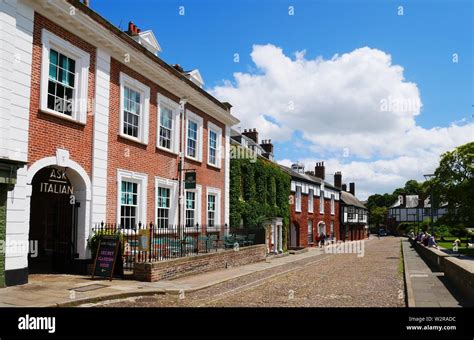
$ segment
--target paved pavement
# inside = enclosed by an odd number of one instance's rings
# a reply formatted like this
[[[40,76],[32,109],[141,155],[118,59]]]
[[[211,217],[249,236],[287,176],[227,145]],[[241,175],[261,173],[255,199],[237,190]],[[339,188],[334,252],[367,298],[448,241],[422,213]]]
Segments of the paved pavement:
[[[405,277],[407,285],[408,307],[457,307],[468,306],[471,304],[460,295],[456,289],[445,280],[443,272],[434,272],[419,255],[409,242],[408,239],[403,239],[402,244],[404,256],[405,270]]]
[[[349,252],[333,254],[327,253],[241,277],[197,291],[184,294],[173,295],[169,294],[143,297],[133,297],[116,301],[103,301],[96,304],[89,304],[85,306],[112,307],[405,307],[404,290],[401,256],[400,239],[395,237],[384,237],[379,240],[375,239],[365,242],[365,249],[362,254]]]
[[[323,249],[311,248],[306,252],[287,256],[269,257],[266,261],[248,265],[176,279],[171,281],[145,282],[115,279],[111,281],[98,279],[91,280],[90,276],[66,275],[30,275],[28,285],[14,286],[0,289],[0,307],[22,307],[29,306],[40,307],[76,305],[93,301],[133,296],[171,293],[176,294],[198,290],[250,274],[271,269],[312,258],[323,253]]]

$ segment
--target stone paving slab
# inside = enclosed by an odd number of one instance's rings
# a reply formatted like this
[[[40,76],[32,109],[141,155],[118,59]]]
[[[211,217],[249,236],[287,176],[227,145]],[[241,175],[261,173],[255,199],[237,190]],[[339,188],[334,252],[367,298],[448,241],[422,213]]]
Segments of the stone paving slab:
[[[72,275],[30,275],[28,284],[0,289],[0,306],[9,307],[23,307],[27,306],[44,307],[67,306],[98,300],[132,296],[157,294],[186,292],[199,290],[230,280],[247,275],[320,255],[324,253],[323,249],[311,248],[306,252],[294,255],[268,258],[266,261],[233,268],[179,278],[171,281],[145,282],[130,280],[115,279],[111,281],[98,279],[92,279],[88,276]],[[75,291],[71,295],[71,290],[93,284],[99,284],[107,286],[94,290],[81,292]]]
[[[443,283],[444,273],[433,272],[430,268],[411,245],[407,239],[403,239],[402,243],[407,284],[408,304],[409,307],[459,307],[468,306],[469,302],[464,299],[457,294],[454,288]]]

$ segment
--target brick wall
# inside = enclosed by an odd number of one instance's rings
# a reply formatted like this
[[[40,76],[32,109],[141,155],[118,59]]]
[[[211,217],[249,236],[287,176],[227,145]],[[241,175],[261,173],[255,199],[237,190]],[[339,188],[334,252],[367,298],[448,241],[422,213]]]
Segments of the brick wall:
[[[187,257],[166,261],[156,262],[138,263],[134,265],[134,279],[142,281],[152,282],[162,280],[168,280],[191,275],[253,263],[257,262],[264,261],[266,257],[266,245],[253,245],[255,246],[244,247],[237,251],[231,250],[227,250],[220,252],[204,254],[191,257]]]
[[[147,211],[147,223],[154,222],[155,216],[155,181],[154,177],[158,176],[170,179],[178,179],[178,156],[157,148],[156,142],[157,134],[157,117],[158,113],[157,102],[157,92],[179,103],[179,98],[113,58],[111,62],[110,87],[110,102],[108,164],[107,203],[107,220],[113,222],[117,221],[117,168],[148,174]],[[149,136],[148,145],[144,145],[119,136],[120,110],[120,71],[139,81],[150,88],[150,95]],[[205,223],[206,209],[206,186],[221,188],[221,218],[223,222],[224,212],[224,161],[221,162],[221,169],[217,169],[207,165],[207,126],[208,120],[223,129],[221,145],[225,146],[225,126],[197,108],[187,103],[186,107],[203,118],[203,129],[202,162],[196,162],[185,159],[185,168],[191,168],[196,170],[197,184],[202,185],[201,209],[202,223]]]
[[[326,227],[325,234],[330,236],[330,230],[331,222],[334,222],[334,235],[336,239],[339,239],[340,231],[340,221],[339,216],[340,214],[339,201],[335,201],[335,214],[331,215],[330,211],[331,199],[324,199],[324,214],[321,214],[319,209],[320,203],[320,197],[314,197],[313,202],[314,205],[312,214],[308,212],[308,194],[302,194],[301,205],[301,212],[296,212],[296,205],[292,204],[290,208],[291,209],[290,216],[290,221],[299,226],[299,246],[306,247],[310,245],[308,242],[308,221],[313,220],[313,243],[316,244],[319,239],[318,223],[322,221],[325,223]],[[295,202],[294,196],[292,201]]]
[[[92,105],[88,105],[87,120],[85,125],[63,119],[44,113],[40,109],[40,91],[42,56],[42,45],[41,32],[44,28],[90,54],[90,62],[88,82],[88,100],[91,104],[95,96],[95,72],[96,48],[73,34],[37,13],[35,13],[34,21],[32,67],[29,132],[28,161],[28,166],[41,158],[55,156],[57,148],[64,148],[70,151],[70,158],[80,164],[90,176],[92,167],[92,136],[93,126]]]

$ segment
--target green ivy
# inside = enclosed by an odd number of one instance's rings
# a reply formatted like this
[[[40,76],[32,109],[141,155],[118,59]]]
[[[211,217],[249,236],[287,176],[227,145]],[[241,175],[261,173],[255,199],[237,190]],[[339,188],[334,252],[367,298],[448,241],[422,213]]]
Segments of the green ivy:
[[[258,158],[257,160],[245,159],[231,159],[230,164],[230,227],[239,227],[242,219],[244,227],[250,227],[248,228],[260,227],[265,219],[272,217],[283,217],[283,223],[284,247],[286,249],[290,210],[289,201],[291,182],[291,177],[280,169],[277,165],[267,160]]]

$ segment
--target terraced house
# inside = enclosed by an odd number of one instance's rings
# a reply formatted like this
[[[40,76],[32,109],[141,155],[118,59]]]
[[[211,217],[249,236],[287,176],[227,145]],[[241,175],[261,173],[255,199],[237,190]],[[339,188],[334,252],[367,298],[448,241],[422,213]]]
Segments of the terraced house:
[[[202,89],[203,79],[197,70],[185,71],[181,67],[169,65],[158,56],[162,49],[152,31],[142,31],[131,21],[126,31],[121,31],[81,2],[73,0],[36,1],[32,0],[7,0],[1,2],[2,67],[0,75],[2,85],[0,171],[0,237],[6,232],[6,238],[12,241],[37,241],[38,256],[33,258],[7,247],[4,266],[6,285],[24,284],[31,272],[75,272],[91,256],[86,244],[93,225],[101,221],[118,223],[125,228],[136,228],[139,223],[153,223],[161,228],[197,225],[215,227],[229,222],[229,161],[226,155],[229,147],[230,127],[239,121],[231,115],[229,104],[220,102]],[[183,179],[186,171],[195,173],[196,186],[186,190]],[[1,222],[6,200],[6,229]],[[10,185],[7,198],[4,182]]]
[[[291,192],[289,242],[289,248],[297,248],[317,245],[322,234],[334,240],[340,240],[340,184],[340,172],[334,175],[335,181],[333,185],[325,180],[325,169],[324,162],[317,162],[314,171],[305,171],[304,165],[296,163],[289,168],[284,166],[280,166],[291,176]]]

